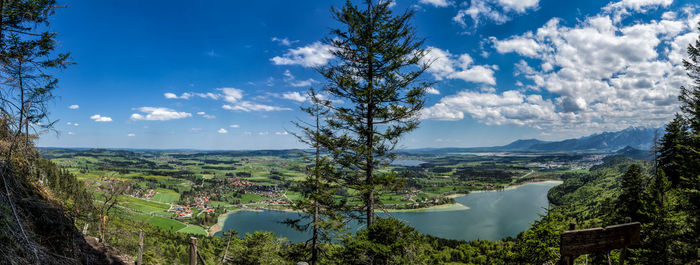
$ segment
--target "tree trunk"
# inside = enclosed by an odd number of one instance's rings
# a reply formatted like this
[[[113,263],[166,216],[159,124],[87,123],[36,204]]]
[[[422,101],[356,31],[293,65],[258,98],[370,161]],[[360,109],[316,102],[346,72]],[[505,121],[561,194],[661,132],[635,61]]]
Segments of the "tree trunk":
[[[318,224],[319,218],[319,207],[318,200],[314,198],[313,208],[314,211],[312,223],[313,222],[312,250],[311,264],[314,265],[318,262],[318,232],[319,228]],[[315,157],[315,183],[315,187],[317,191],[320,184],[320,150],[319,135],[320,131],[319,126],[319,113],[317,108],[316,111],[316,135],[314,136],[315,140],[314,142],[316,150]]]
[[[233,235],[232,233],[229,233],[229,235],[225,251],[224,252],[221,263],[224,264],[227,258],[227,253],[229,249],[231,239]]]
[[[370,39],[368,41],[368,72],[367,76],[368,88],[368,96],[367,109],[366,124],[368,133],[366,147],[366,184],[368,189],[366,196],[367,210],[366,214],[368,228],[374,223],[374,200],[373,159],[373,113],[374,109],[373,94],[373,79],[374,75],[373,68],[372,32],[373,31],[372,16],[372,5],[371,0],[368,3],[368,10],[369,18],[368,31],[370,35]]]
[[[101,238],[101,241],[104,246],[106,244],[105,239],[105,234],[107,219],[107,215],[103,215],[102,220]]]

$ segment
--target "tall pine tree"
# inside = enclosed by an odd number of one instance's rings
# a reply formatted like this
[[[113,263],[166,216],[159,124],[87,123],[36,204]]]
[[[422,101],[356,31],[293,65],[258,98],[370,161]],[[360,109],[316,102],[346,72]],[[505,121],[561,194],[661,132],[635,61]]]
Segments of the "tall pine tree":
[[[18,137],[24,131],[24,141],[29,142],[30,128],[49,127],[53,124],[48,118],[47,104],[53,97],[52,93],[58,82],[56,78],[47,73],[49,69],[64,68],[69,65],[69,53],[55,54],[56,44],[56,32],[42,31],[49,23],[49,17],[54,14],[56,7],[55,0],[17,0],[13,1],[0,1],[0,76],[2,89],[0,93],[0,113],[5,126],[14,132],[15,136],[12,143],[19,141]]]
[[[642,167],[637,164],[631,164],[622,176],[620,186],[621,191],[617,201],[618,216],[622,221],[627,217],[631,218],[634,221],[642,221],[641,209],[642,209],[642,198],[644,190]]]
[[[342,213],[345,204],[344,200],[338,200],[335,196],[340,188],[337,181],[338,175],[336,165],[328,156],[324,155],[328,151],[323,147],[328,145],[329,137],[332,133],[325,127],[323,120],[329,111],[322,106],[327,103],[318,96],[312,88],[308,94],[313,106],[300,108],[313,118],[312,122],[299,121],[294,123],[302,132],[294,134],[298,140],[312,148],[314,152],[311,157],[305,158],[310,164],[305,170],[306,178],[297,185],[296,189],[303,197],[295,202],[294,209],[303,213],[300,219],[287,219],[285,222],[298,230],[306,231],[311,230],[312,234],[311,243],[311,257],[309,262],[314,265],[319,262],[321,249],[320,242],[329,242],[332,238],[332,233],[343,229],[344,225]],[[308,219],[308,223],[303,222]]]
[[[683,197],[686,202],[684,203],[688,222],[693,232],[688,234],[687,242],[691,244],[696,251],[700,253],[700,37],[693,43],[689,44],[687,50],[688,58],[682,60],[688,76],[692,79],[692,84],[681,87],[681,93],[679,97],[681,104],[681,108],[689,127],[689,141],[685,147],[687,151],[684,155],[683,169],[681,183]],[[700,31],[700,23],[698,23],[698,28]],[[697,259],[699,253],[695,253]]]
[[[378,174],[378,170],[386,166],[394,156],[393,152],[401,136],[419,126],[419,111],[423,108],[425,90],[431,83],[418,79],[428,66],[420,62],[425,53],[420,47],[424,41],[415,37],[414,28],[408,23],[414,14],[411,10],[395,16],[390,8],[391,1],[380,1],[375,4],[369,0],[365,10],[347,1],[341,9],[332,8],[332,12],[336,20],[342,24],[345,28],[332,30],[331,38],[327,40],[333,48],[332,52],[339,59],[334,63],[319,70],[327,81],[326,90],[329,95],[338,100],[325,104],[331,111],[331,117],[328,121],[329,126],[334,132],[334,141],[329,147],[336,161],[344,168],[343,179],[348,186],[358,192],[362,206],[360,210],[365,213],[364,220],[370,225],[374,222],[375,207],[382,205],[378,195],[381,187],[391,187],[396,179],[394,174]]]
[[[657,143],[659,149],[656,158],[657,167],[661,170],[663,170],[673,186],[676,187],[680,186],[681,174],[685,171],[684,168],[686,164],[684,161],[687,154],[687,145],[689,140],[688,127],[685,120],[680,114],[676,114],[673,120],[666,125],[666,132]]]

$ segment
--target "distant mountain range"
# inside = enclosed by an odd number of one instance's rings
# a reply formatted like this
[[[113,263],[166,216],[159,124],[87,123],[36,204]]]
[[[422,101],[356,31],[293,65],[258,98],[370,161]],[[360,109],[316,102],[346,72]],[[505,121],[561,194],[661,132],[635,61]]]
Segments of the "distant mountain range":
[[[654,136],[655,132],[663,133],[663,129],[654,128],[630,127],[630,128],[615,132],[605,132],[578,138],[559,141],[545,141],[534,139],[517,140],[507,145],[490,147],[458,148],[432,148],[408,150],[410,152],[445,153],[468,152],[600,152],[613,153],[628,148],[627,153],[634,152],[632,149],[646,153],[646,150],[650,150],[653,144]]]

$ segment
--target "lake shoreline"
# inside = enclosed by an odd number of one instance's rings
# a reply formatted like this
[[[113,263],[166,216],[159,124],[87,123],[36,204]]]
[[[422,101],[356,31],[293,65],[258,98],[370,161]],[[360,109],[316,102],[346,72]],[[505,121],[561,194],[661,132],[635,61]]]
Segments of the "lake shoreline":
[[[259,211],[264,210],[286,212],[295,212],[300,213],[302,212],[286,207],[259,207],[257,208],[250,208],[246,209],[240,208],[229,211],[219,216],[216,224],[209,228],[208,233],[212,236],[223,229],[225,221],[229,215],[241,211]],[[407,209],[388,209],[385,211],[389,213],[412,212],[426,212],[457,211],[470,209],[469,206],[458,203],[455,203],[436,205],[426,207]],[[457,193],[444,196],[447,198],[455,198],[465,196],[471,193],[477,193],[498,191],[516,189],[527,184],[542,183],[563,183],[563,180],[553,179],[534,179],[505,187],[504,189],[477,190],[466,193]]]
[[[507,189],[493,190],[498,192],[481,192],[459,197],[464,194],[452,194],[457,203],[446,204],[416,209],[391,210],[378,208],[376,212],[379,217],[392,217],[411,225],[422,233],[442,238],[468,241],[482,239],[496,240],[507,237],[513,237],[518,233],[528,229],[533,221],[538,219],[549,203],[546,195],[548,190],[563,182],[554,180],[536,181],[543,184],[521,183],[515,184]],[[294,213],[289,206],[271,205],[273,207],[262,207],[242,210],[237,215],[231,215],[223,227],[224,231],[231,229],[238,231],[243,234],[261,230],[274,232],[276,236],[288,238],[292,242],[302,242],[307,239],[308,231],[300,233],[280,223],[279,220],[294,219],[299,217],[299,213]],[[365,226],[360,222],[355,221],[347,223],[348,232],[357,232]]]
[[[217,223],[212,226],[208,229],[209,236],[213,236],[217,233],[221,231],[222,231],[225,222],[229,215],[240,211],[245,209],[238,208],[237,209],[231,210],[228,211],[223,214],[220,215],[217,220]]]

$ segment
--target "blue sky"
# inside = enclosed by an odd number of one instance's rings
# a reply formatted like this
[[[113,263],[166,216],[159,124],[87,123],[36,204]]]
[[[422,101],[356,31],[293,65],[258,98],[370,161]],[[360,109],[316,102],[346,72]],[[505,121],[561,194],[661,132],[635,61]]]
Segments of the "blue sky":
[[[236,149],[277,149],[302,147],[290,133],[295,129],[291,121],[306,117],[297,109],[305,102],[301,96],[310,86],[319,87],[322,79],[312,68],[333,61],[326,45],[320,42],[337,23],[330,17],[329,8],[345,1],[74,1],[66,8],[60,8],[52,19],[51,29],[58,32],[59,52],[70,51],[77,65],[55,73],[60,82],[50,116],[58,121],[55,132],[44,133],[37,142],[39,146],[70,147]],[[688,43],[697,38],[700,9],[692,1],[664,0],[583,1],[535,0],[397,0],[392,8],[399,12],[409,8],[417,10],[413,23],[419,36],[426,38],[427,59],[435,61],[424,78],[437,81],[428,96],[420,128],[404,137],[400,147],[459,147],[501,145],[517,139],[532,138],[554,140],[623,129],[630,126],[662,126],[678,108],[676,100],[679,86],[689,82],[680,65]]]

